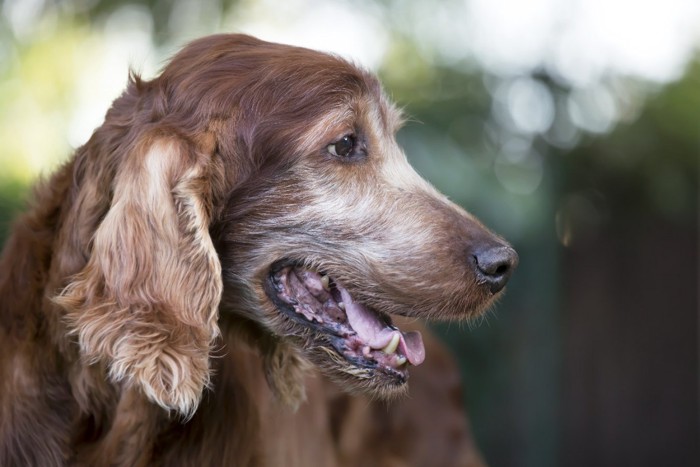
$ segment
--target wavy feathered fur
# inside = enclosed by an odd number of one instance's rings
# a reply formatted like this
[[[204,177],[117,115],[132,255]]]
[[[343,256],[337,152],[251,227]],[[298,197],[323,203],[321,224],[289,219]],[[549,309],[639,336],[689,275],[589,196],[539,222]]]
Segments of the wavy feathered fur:
[[[333,272],[362,301],[375,309],[410,317],[461,319],[478,314],[493,298],[475,278],[468,260],[469,245],[485,241],[501,242],[464,211],[452,204],[413,172],[393,138],[401,119],[373,76],[336,57],[304,49],[263,42],[244,35],[220,35],[197,40],[178,53],[158,78],[147,82],[133,75],[124,94],[114,102],[103,124],[61,169],[36,187],[31,207],[16,223],[0,260],[0,465],[243,465],[479,465],[479,459],[461,409],[459,377],[448,355],[426,333],[427,363],[412,370],[410,396],[387,406],[373,398],[401,393],[375,371],[355,367],[330,347],[327,341],[281,314],[263,289],[273,263],[283,260]],[[351,132],[364,144],[365,157],[350,162],[331,158],[326,147]]]

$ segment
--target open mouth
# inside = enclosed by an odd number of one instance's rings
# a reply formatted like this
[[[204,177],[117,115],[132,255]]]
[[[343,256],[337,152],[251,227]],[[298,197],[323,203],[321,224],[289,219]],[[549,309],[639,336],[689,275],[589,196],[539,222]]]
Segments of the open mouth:
[[[405,379],[408,365],[418,365],[424,361],[425,351],[420,333],[416,331],[404,333],[393,325],[389,316],[367,307],[355,301],[349,291],[340,283],[327,274],[291,265],[287,265],[277,269],[273,268],[269,278],[269,294],[277,306],[295,321],[321,335],[331,344],[337,353],[353,364],[360,367],[380,370],[401,376]]]

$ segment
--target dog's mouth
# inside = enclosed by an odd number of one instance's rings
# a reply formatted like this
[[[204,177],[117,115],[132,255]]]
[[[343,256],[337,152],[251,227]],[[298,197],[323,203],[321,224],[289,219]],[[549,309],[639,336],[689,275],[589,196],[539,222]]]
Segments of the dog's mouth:
[[[272,269],[268,281],[268,294],[277,307],[298,323],[311,329],[314,333],[322,336],[330,343],[337,353],[356,366],[369,369],[378,369],[386,373],[393,374],[406,381],[408,365],[418,365],[423,362],[425,355],[421,334],[416,331],[404,333],[393,325],[389,316],[368,307],[354,300],[351,294],[341,283],[324,273],[292,265]]]

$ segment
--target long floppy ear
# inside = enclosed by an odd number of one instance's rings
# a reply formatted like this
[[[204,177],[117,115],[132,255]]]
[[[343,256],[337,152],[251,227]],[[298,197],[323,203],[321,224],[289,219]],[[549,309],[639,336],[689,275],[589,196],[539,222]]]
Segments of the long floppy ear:
[[[121,159],[115,178],[111,205],[94,236],[91,255],[85,267],[54,300],[67,311],[67,319],[73,333],[78,335],[81,353],[87,364],[106,363],[111,380],[137,386],[156,404],[185,416],[193,414],[209,381],[209,354],[214,339],[218,336],[217,313],[222,290],[221,266],[208,232],[212,195],[209,183],[210,155],[199,154],[187,143],[177,138],[162,135],[150,138],[144,137]]]

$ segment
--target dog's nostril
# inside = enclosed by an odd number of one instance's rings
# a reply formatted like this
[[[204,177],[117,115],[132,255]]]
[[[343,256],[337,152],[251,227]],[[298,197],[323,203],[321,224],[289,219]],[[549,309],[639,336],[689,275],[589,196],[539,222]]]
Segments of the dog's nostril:
[[[501,245],[482,250],[473,255],[474,260],[476,264],[477,274],[482,281],[488,285],[491,292],[496,293],[503,289],[518,263],[518,255],[511,247]]]

